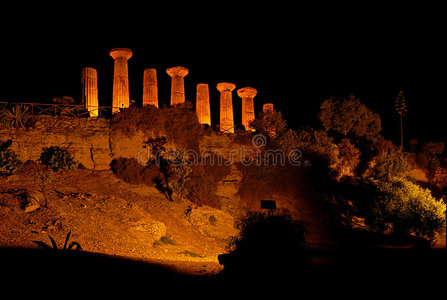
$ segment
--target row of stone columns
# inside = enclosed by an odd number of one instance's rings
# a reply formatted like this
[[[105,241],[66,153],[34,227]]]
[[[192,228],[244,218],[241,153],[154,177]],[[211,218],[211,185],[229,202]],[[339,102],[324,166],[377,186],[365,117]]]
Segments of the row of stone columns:
[[[130,100],[129,96],[128,65],[127,61],[132,57],[132,51],[127,48],[116,48],[111,50],[109,54],[114,60],[114,67],[112,109],[113,114],[121,109],[129,107]],[[82,90],[81,99],[81,103],[84,104],[92,117],[98,116],[98,102],[97,73],[95,69],[87,67],[82,70],[81,79]],[[224,82],[217,84],[216,88],[220,93],[220,131],[234,134],[233,104],[232,106],[232,91],[237,87],[232,83]],[[171,77],[171,106],[185,102],[184,78],[189,72],[187,68],[180,66],[166,69],[167,74]],[[148,105],[153,105],[158,107],[158,98],[157,75],[156,69],[151,68],[144,71],[143,78],[143,106]],[[255,119],[254,106],[253,99],[257,93],[256,89],[249,87],[245,87],[237,90],[237,94],[242,100],[242,123],[246,130],[254,130],[249,126],[249,122]],[[211,125],[210,101],[208,84],[201,83],[197,85],[196,112],[200,123]],[[263,110],[273,110],[272,104],[265,104]]]

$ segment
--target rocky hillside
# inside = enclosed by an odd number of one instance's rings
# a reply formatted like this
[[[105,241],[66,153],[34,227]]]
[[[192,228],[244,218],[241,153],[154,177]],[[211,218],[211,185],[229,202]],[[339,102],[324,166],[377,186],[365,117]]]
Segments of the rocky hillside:
[[[169,201],[155,188],[144,185],[129,184],[120,180],[109,170],[100,170],[78,169],[46,176],[39,170],[43,167],[33,162],[27,162],[24,167],[13,175],[0,178],[0,247],[18,247],[35,248],[33,241],[42,241],[50,244],[49,235],[61,246],[68,232],[71,231],[71,240],[79,243],[85,251],[128,257],[151,262],[163,262],[185,273],[215,273],[221,269],[216,257],[225,251],[228,240],[238,232],[234,227],[235,219],[227,212],[204,206],[200,207],[195,206],[188,201]]]

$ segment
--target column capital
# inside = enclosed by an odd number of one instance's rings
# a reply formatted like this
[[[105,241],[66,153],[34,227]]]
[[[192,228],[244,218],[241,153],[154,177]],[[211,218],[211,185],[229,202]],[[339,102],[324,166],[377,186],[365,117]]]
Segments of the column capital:
[[[92,76],[97,76],[97,70],[95,68],[89,67],[84,67],[81,72],[81,76],[91,77]]]
[[[185,67],[179,66],[175,66],[177,67],[173,67],[166,69],[166,73],[171,77],[185,77],[189,72],[189,70]]]
[[[245,87],[237,90],[237,93],[239,97],[244,98],[254,98],[257,94],[257,90],[255,88],[249,87]]]
[[[236,87],[236,85],[232,83],[226,82],[221,82],[223,83],[218,83],[216,87],[218,91],[222,92],[223,91],[233,91]]]
[[[126,48],[115,48],[111,50],[110,49],[109,55],[114,59],[120,58],[124,58],[127,60],[131,58],[132,56],[132,52],[130,49]]]
[[[266,103],[264,104],[263,105],[263,112],[265,113],[269,111],[273,111],[274,110],[274,106],[273,103]]]

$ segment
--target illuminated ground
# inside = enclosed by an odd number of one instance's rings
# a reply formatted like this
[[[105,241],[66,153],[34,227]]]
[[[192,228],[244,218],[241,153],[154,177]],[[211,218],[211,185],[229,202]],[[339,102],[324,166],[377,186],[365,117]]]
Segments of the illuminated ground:
[[[207,208],[203,213],[205,217],[213,213],[217,221],[210,224],[197,219],[197,215],[192,219],[187,217],[187,210],[196,208],[187,201],[168,202],[157,189],[148,186],[128,184],[115,177],[111,171],[73,170],[55,175],[47,189],[48,208],[41,208],[31,212],[24,212],[21,194],[41,189],[41,181],[32,166],[28,167],[14,175],[1,178],[0,193],[0,247],[37,248],[33,240],[49,243],[48,235],[52,236],[61,247],[64,242],[66,234],[71,230],[71,241],[79,242],[85,251],[135,259],[163,264],[188,274],[208,274],[217,273],[221,268],[217,260],[219,254],[224,253],[229,237],[238,233],[233,227],[232,217],[224,212]]]

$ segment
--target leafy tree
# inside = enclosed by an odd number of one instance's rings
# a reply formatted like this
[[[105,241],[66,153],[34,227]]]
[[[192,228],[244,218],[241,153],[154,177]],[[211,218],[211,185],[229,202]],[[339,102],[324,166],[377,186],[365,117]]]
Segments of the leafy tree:
[[[339,161],[338,168],[341,175],[353,175],[356,168],[360,161],[360,152],[347,138],[343,138],[338,145],[339,157]]]
[[[274,140],[283,135],[287,132],[287,122],[283,118],[281,112],[276,110],[271,110],[273,111],[268,111],[259,113],[257,118],[250,122],[249,126],[255,129],[256,132],[262,134],[268,138]]]
[[[340,99],[331,98],[323,102],[320,107],[320,112],[318,116],[326,131],[332,131],[339,134],[343,137],[347,137],[364,138],[370,141],[374,141],[381,130],[381,120],[379,116],[364,105],[354,95],[350,95],[348,98],[340,100]]]
[[[439,200],[433,197],[429,189],[424,189],[406,179],[399,177],[395,177],[394,179],[385,181],[378,180],[374,181],[377,189],[378,193],[372,208],[372,213],[367,220],[372,229],[382,231],[392,229],[394,233],[403,234],[410,236],[414,236],[420,240],[433,241],[436,232],[443,232],[445,225],[445,204]]]
[[[329,165],[337,164],[338,158],[338,150],[337,146],[333,141],[332,137],[328,136],[326,132],[320,130],[316,130],[310,127],[304,127],[291,137],[295,142],[294,149],[298,149],[309,156],[313,156],[317,155],[322,157],[326,159]],[[289,148],[292,143],[289,142]]]
[[[393,178],[402,176],[405,172],[409,170],[409,165],[407,161],[402,152],[398,151],[399,152],[382,152],[375,157],[370,163],[370,167],[365,172],[363,177],[376,179],[385,181],[393,179]]]
[[[418,153],[416,159],[417,164],[422,168],[425,169],[430,173],[434,172],[437,167],[439,167],[439,156],[444,152],[445,146],[444,142],[427,142],[421,145],[421,152]]]

